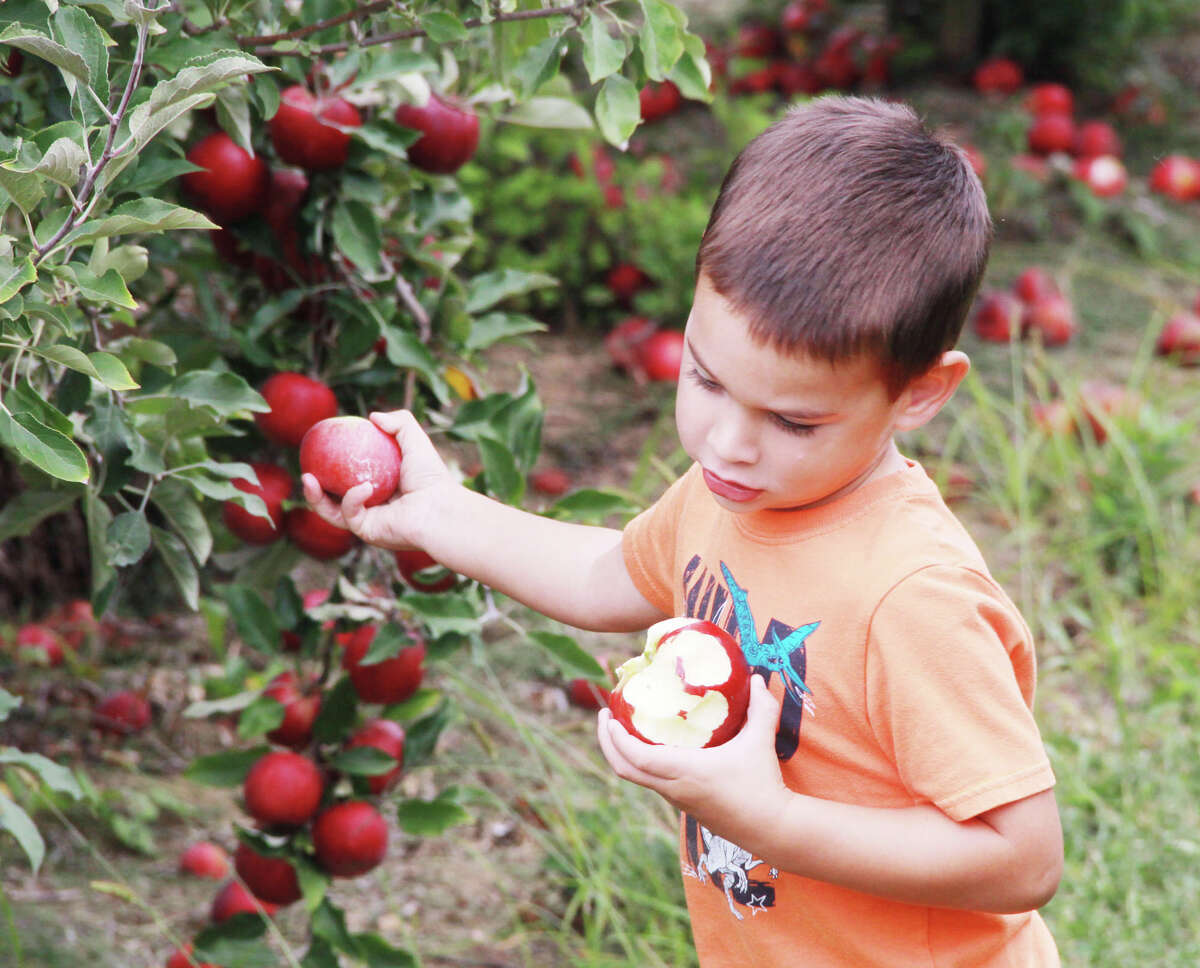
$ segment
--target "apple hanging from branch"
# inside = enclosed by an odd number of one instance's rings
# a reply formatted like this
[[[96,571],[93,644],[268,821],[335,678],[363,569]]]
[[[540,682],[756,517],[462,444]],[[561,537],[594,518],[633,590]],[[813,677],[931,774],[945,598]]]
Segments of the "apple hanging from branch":
[[[733,738],[745,722],[750,692],[751,671],[737,642],[725,631],[713,623],[691,618],[672,618],[655,624],[648,630],[645,650],[617,668],[617,682],[608,701],[613,717],[633,735],[648,743],[694,748],[717,746]]]

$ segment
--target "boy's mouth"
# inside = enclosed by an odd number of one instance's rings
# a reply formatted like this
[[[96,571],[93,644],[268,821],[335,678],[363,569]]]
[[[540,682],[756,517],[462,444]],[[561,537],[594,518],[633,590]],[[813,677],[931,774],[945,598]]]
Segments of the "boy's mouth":
[[[718,496],[737,503],[743,503],[753,500],[764,493],[762,489],[752,488],[727,480],[704,468],[703,477],[706,485],[712,493]]]

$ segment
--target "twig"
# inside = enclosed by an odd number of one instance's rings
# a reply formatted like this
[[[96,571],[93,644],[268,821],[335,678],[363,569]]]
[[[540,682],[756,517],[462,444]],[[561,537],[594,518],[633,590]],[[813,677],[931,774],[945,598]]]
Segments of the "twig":
[[[254,54],[261,57],[272,56],[288,57],[315,56],[344,52],[354,47],[368,47],[427,36],[425,28],[409,28],[402,30],[363,38],[354,42],[341,42],[323,45],[303,51],[297,50],[280,51],[260,37],[249,37],[237,38],[241,47],[251,47]],[[564,6],[496,14],[489,22],[477,17],[464,20],[462,25],[468,29],[490,26],[494,23],[524,21],[559,16],[570,16],[578,21],[583,10],[595,4],[598,0],[577,0]],[[307,28],[300,28],[305,34],[314,32]],[[282,35],[287,39],[296,39],[290,35]],[[309,25],[317,29],[322,29],[317,25]]]

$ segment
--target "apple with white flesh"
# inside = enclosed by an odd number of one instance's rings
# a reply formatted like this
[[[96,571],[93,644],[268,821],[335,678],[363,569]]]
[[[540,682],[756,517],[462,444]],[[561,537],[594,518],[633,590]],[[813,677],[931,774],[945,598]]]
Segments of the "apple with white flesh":
[[[643,653],[628,660],[617,669],[617,683],[608,702],[614,718],[633,735],[651,744],[696,748],[714,747],[730,740],[745,722],[750,693],[751,671],[735,639],[713,623],[692,618],[672,618],[655,624],[647,631],[647,642]]]

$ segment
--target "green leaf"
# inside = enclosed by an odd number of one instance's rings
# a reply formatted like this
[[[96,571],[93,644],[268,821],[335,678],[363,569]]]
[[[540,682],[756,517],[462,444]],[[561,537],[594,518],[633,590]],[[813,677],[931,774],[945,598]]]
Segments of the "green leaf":
[[[111,511],[95,491],[85,490],[84,508],[88,531],[89,545],[89,558],[92,569],[92,588],[93,598],[103,589],[109,587],[115,576],[115,569],[106,557],[105,538],[108,526],[112,520]]]
[[[152,493],[152,501],[200,564],[205,563],[212,551],[213,541],[211,530],[202,509],[185,484],[170,478],[159,483]]]
[[[262,746],[251,749],[241,749],[196,757],[183,772],[184,776],[193,781],[210,786],[225,787],[235,787],[241,785],[250,769],[259,758],[269,751],[267,747]]]
[[[106,551],[108,559],[115,567],[121,567],[134,564],[142,558],[151,546],[151,536],[149,523],[144,512],[136,511],[126,511],[116,516],[107,529],[106,542]]]
[[[332,232],[335,244],[348,259],[358,267],[369,272],[378,271],[381,266],[379,255],[383,247],[382,235],[378,220],[373,209],[362,201],[349,200],[335,206],[332,219]]]
[[[643,13],[643,23],[639,33],[640,50],[647,75],[654,81],[662,81],[684,52],[684,30],[686,26],[686,19],[681,11],[665,0],[640,0]]]
[[[5,45],[21,49],[53,64],[66,74],[88,84],[91,80],[89,67],[83,57],[42,33],[19,23],[13,23],[0,32],[0,46]]]
[[[98,352],[87,354],[75,347],[64,344],[54,344],[47,346],[34,346],[32,352],[45,359],[85,374],[115,390],[125,390],[138,389],[140,385],[134,381],[122,362],[113,354],[105,352]]]
[[[241,739],[253,739],[279,727],[282,723],[286,712],[283,704],[271,696],[261,695],[243,709],[238,721],[237,732]]]
[[[598,681],[607,681],[607,673],[597,660],[580,646],[572,637],[562,634],[538,630],[530,632],[530,639],[542,647],[553,659],[567,678],[582,677]]]
[[[243,377],[230,372],[195,370],[183,375],[171,383],[164,392],[171,397],[186,400],[194,405],[209,406],[225,417],[245,410],[263,412],[269,411],[270,407],[259,393],[250,386]]]
[[[468,352],[476,352],[487,348],[502,340],[531,333],[542,332],[547,329],[545,324],[530,316],[517,313],[492,312],[472,320],[471,330],[465,342],[465,347]]]
[[[444,44],[453,43],[464,39],[468,36],[468,32],[462,21],[454,14],[448,11],[433,11],[423,15],[420,20],[421,25],[432,41],[438,44]]]
[[[141,388],[139,383],[135,382],[122,361],[116,356],[107,352],[99,351],[88,354],[89,359],[103,384],[111,389],[121,391]]]
[[[88,83],[100,103],[107,104],[110,99],[110,86],[108,74],[109,58],[105,35],[94,19],[79,6],[62,6],[55,14],[51,21],[56,38],[69,50],[79,53],[87,64],[89,77]],[[101,117],[98,106],[89,99],[79,95],[87,116]]]
[[[26,855],[36,875],[45,856],[45,843],[34,822],[24,810],[5,795],[0,792],[0,830],[8,831],[16,840]]]
[[[9,414],[7,410],[0,410],[0,436],[10,439],[17,452],[46,473],[61,480],[84,483],[90,479],[90,470],[85,454],[72,439],[47,426],[30,413]]]
[[[167,369],[175,366],[177,362],[175,351],[167,344],[156,340],[132,336],[121,340],[114,341],[108,345],[112,348],[118,350],[123,354],[134,359],[149,363],[160,368]]]
[[[501,501],[512,504],[519,503],[525,488],[525,478],[518,466],[514,455],[503,443],[487,438],[481,438],[478,443],[484,468],[487,490]]]
[[[638,88],[623,75],[615,74],[605,80],[597,97],[595,108],[596,121],[604,138],[613,145],[622,146],[627,142],[641,121],[641,109]]]
[[[54,792],[65,794],[75,799],[82,799],[83,791],[74,773],[69,769],[40,754],[23,752],[12,748],[0,748],[0,764],[14,764],[25,768],[37,775],[41,782]]]
[[[361,746],[339,752],[330,759],[329,764],[335,770],[353,775],[368,776],[382,775],[397,767],[397,759],[377,748],[366,746]]]
[[[563,497],[546,510],[547,516],[571,520],[578,519],[583,523],[591,523],[600,524],[613,515],[630,516],[643,509],[626,495],[598,489],[583,488]]]
[[[135,309],[139,306],[133,298],[120,274],[114,269],[109,269],[99,277],[84,266],[73,265],[61,267],[65,271],[73,273],[81,297],[88,300],[116,305],[128,309]]]
[[[133,141],[133,151],[124,156],[126,163],[161,131],[189,112],[209,107],[216,96],[211,93],[200,93],[156,109],[151,109],[152,102],[148,100],[134,109],[129,116],[130,133]],[[105,173],[109,175],[109,169],[105,169]],[[116,177],[114,172],[110,177]]]
[[[15,696],[4,689],[0,686],[0,722],[6,720],[12,711],[21,706],[22,700],[19,696]]]
[[[421,963],[416,954],[408,950],[395,947],[377,934],[364,932],[353,935],[360,957],[366,960],[368,968],[420,968]]]
[[[524,100],[535,94],[539,88],[557,74],[561,59],[566,49],[566,43],[562,35],[554,35],[526,49],[512,70],[512,76],[520,98]]]
[[[206,215],[194,210],[153,198],[141,198],[126,203],[114,209],[104,217],[86,221],[69,233],[66,241],[72,245],[79,245],[105,238],[130,234],[153,233],[175,230],[209,230],[219,228]]]
[[[77,183],[88,160],[86,152],[76,141],[70,138],[60,138],[51,144],[38,161],[31,165],[22,165],[10,164],[5,166],[9,171],[39,175],[70,189]]]
[[[370,666],[394,657],[403,649],[413,645],[413,639],[399,626],[392,623],[379,627],[368,648],[359,662],[359,666]]]
[[[411,770],[431,760],[439,737],[450,722],[451,712],[449,704],[444,700],[433,713],[418,720],[407,727],[404,753],[406,769]]]
[[[595,127],[595,123],[586,109],[571,99],[546,96],[535,96],[516,104],[504,117],[504,122],[545,129],[580,130],[592,131]]]
[[[0,303],[6,302],[28,285],[37,281],[37,273],[31,258],[27,256],[18,263],[14,263],[8,260],[0,259]]]
[[[357,694],[350,679],[344,675],[334,686],[323,695],[320,710],[314,723],[313,732],[314,738],[320,743],[331,743],[340,741],[354,728],[358,706]]]
[[[239,634],[249,647],[263,652],[272,653],[279,651],[281,633],[272,610],[256,589],[246,585],[233,584],[226,588],[225,597]]]
[[[186,605],[195,612],[199,606],[199,576],[197,568],[186,546],[180,537],[173,533],[157,527],[152,527],[151,533],[154,546],[172,575]]]
[[[628,53],[628,47],[623,37],[612,33],[609,26],[602,18],[598,10],[593,9],[585,19],[580,31],[583,44],[583,60],[590,82],[595,84],[620,70]]]
[[[668,78],[676,84],[684,98],[709,103],[713,97],[710,87],[712,78],[710,66],[702,54],[698,57],[687,50],[668,73]]]
[[[558,280],[548,274],[537,272],[531,272],[510,268],[505,268],[480,275],[471,279],[468,285],[466,311],[472,314],[480,313],[507,299],[539,289],[560,285]]]
[[[26,536],[45,519],[68,509],[78,501],[83,492],[81,487],[68,487],[60,489],[43,491],[28,489],[8,498],[0,509],[0,544],[14,537]]]
[[[31,414],[48,427],[69,438],[74,432],[74,426],[71,420],[51,403],[40,396],[27,379],[23,378],[4,397],[5,406],[14,414]]]
[[[385,355],[391,364],[402,369],[415,369],[440,400],[445,403],[448,399],[448,390],[438,363],[428,349],[412,331],[385,323],[380,329],[386,344]]]
[[[436,836],[455,826],[471,822],[472,816],[456,801],[452,792],[444,791],[434,800],[408,799],[401,801],[397,806],[396,814],[400,827],[407,833],[417,836]]]

